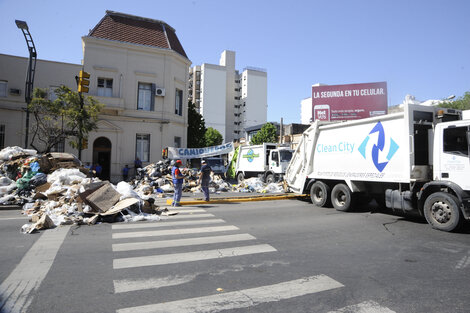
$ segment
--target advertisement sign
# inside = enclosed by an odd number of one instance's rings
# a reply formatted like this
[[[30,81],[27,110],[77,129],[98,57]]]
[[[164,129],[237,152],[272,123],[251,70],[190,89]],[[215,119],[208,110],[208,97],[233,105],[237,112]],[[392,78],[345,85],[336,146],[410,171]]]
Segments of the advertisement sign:
[[[214,146],[201,148],[182,148],[168,147],[168,157],[171,159],[190,159],[203,158],[216,155],[227,154],[233,150],[233,144],[231,141],[230,143],[226,143],[218,146]]]
[[[312,86],[312,115],[314,120],[331,121],[353,120],[387,114],[388,107],[387,98],[387,87],[386,82],[377,82],[375,83],[349,84],[341,85]]]

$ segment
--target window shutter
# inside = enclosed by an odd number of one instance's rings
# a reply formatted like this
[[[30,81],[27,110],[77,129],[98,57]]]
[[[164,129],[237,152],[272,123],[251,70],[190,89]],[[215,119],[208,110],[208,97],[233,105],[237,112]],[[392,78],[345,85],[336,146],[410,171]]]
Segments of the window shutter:
[[[182,107],[183,103],[182,97],[183,99],[183,94],[182,90],[179,90],[179,115],[181,116],[183,115],[183,111]]]
[[[153,111],[155,110],[155,102],[156,90],[156,86],[155,84],[151,84],[151,101],[150,110]]]

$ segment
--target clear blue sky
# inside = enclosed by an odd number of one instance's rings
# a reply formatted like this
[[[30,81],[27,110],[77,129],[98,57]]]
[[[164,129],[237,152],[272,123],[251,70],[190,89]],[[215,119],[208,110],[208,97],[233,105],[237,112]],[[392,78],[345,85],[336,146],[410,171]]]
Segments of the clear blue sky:
[[[165,21],[174,28],[193,65],[204,63],[218,64],[220,53],[225,49],[237,51],[236,69],[252,66],[264,68],[268,70],[268,121],[279,121],[282,116],[285,123],[300,122],[300,100],[311,96],[311,86],[318,82],[329,84],[342,84],[387,81],[390,105],[401,104],[406,94],[413,94],[418,100],[441,99],[453,94],[460,96],[470,89],[470,0],[358,0],[264,1],[248,0],[228,1],[216,0],[90,1],[0,0],[0,22],[1,36],[0,53],[23,56],[28,55],[24,38],[14,22],[15,18],[27,21],[38,52],[38,58],[80,64],[82,57],[81,36],[87,35],[105,14],[106,9]]]

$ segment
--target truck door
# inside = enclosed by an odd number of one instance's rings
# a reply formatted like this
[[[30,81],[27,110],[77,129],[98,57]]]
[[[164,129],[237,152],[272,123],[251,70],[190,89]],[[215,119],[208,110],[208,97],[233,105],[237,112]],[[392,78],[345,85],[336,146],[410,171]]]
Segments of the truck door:
[[[469,150],[467,136],[468,126],[450,126],[443,129],[442,142],[443,152],[442,150],[440,161],[440,175],[439,179],[452,181],[457,184],[465,190],[470,190],[470,181],[468,178],[470,174],[470,169]]]
[[[279,152],[276,150],[271,150],[270,159],[270,169],[276,173],[281,173],[282,171],[282,170],[279,158]]]

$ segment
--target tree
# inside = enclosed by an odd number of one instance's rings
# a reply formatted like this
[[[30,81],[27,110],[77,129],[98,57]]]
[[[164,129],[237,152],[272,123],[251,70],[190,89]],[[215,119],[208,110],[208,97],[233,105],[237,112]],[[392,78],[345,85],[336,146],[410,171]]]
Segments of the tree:
[[[54,91],[57,97],[54,101],[47,99],[47,89],[36,88],[33,93],[33,98],[28,108],[33,117],[34,122],[31,128],[33,134],[30,145],[40,153],[45,153],[50,152],[53,147],[67,139],[70,139],[69,144],[72,147],[78,149],[81,143],[79,138],[86,139],[89,132],[97,128],[98,115],[104,105],[100,103],[91,97],[86,97],[82,108],[80,97],[78,93],[65,86],[61,86]]]
[[[276,127],[272,124],[271,123],[267,123],[262,126],[261,130],[256,133],[252,138],[250,142],[251,145],[256,145],[266,143],[264,142],[271,143],[276,143],[277,141]]]
[[[188,146],[190,148],[197,148],[206,146],[205,137],[206,130],[207,130],[205,126],[205,122],[201,114],[197,112],[194,104],[190,100],[188,103],[188,126],[187,130]]]
[[[214,146],[222,144],[223,138],[221,134],[215,129],[211,127],[209,127],[205,133],[205,140],[206,146]]]
[[[447,101],[440,104],[439,107],[457,109],[462,110],[466,110],[470,109],[470,92],[466,92],[463,96],[458,98],[454,101]]]

